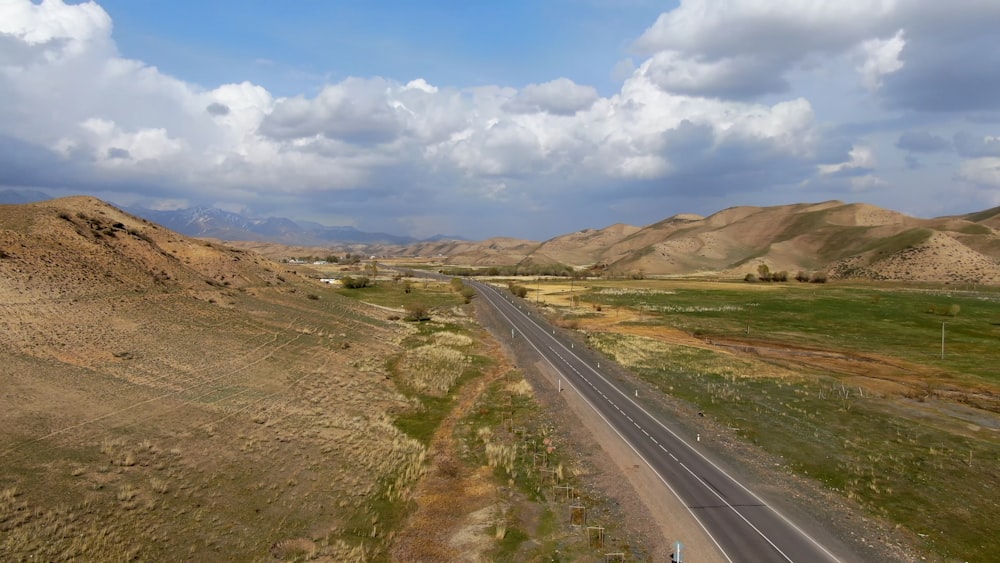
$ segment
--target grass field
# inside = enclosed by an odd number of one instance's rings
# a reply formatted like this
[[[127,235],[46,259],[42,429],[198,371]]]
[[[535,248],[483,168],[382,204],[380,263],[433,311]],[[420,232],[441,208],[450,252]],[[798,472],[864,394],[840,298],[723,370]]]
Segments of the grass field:
[[[700,336],[731,336],[749,333],[754,338],[782,343],[881,354],[939,369],[943,378],[957,378],[968,383],[1000,384],[1000,375],[995,368],[998,353],[996,344],[1000,338],[1000,290],[956,290],[945,288],[886,288],[869,285],[807,284],[754,285],[730,283],[706,283],[699,286],[662,284],[658,287],[647,281],[646,287],[608,285],[593,289],[581,298],[589,302],[640,309],[649,323],[665,323]],[[942,323],[945,330],[945,358],[941,358]]]
[[[988,560],[1000,551],[1000,415],[997,401],[1000,388],[1000,292],[991,289],[961,290],[944,287],[896,287],[838,284],[754,284],[644,280],[631,282],[587,282],[587,287],[576,286],[578,308],[570,309],[564,285],[541,283],[542,299],[558,305],[560,318],[575,318],[593,345],[665,392],[686,400],[751,443],[785,460],[789,468],[860,504],[872,514],[905,526],[930,553],[952,560]],[[658,337],[679,330],[699,344]],[[944,357],[941,352],[942,322],[945,330]]]

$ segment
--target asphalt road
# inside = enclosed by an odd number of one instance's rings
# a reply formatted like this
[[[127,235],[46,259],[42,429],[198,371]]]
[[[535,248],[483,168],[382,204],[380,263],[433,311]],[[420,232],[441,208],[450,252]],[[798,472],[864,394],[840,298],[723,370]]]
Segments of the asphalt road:
[[[838,561],[837,557],[699,452],[695,448],[647,411],[624,390],[618,388],[602,375],[599,360],[582,360],[583,353],[521,300],[490,285],[474,281],[467,281],[487,303],[509,322],[512,338],[524,338],[538,354],[560,374],[563,391],[579,393],[590,405],[659,477],[664,484],[663,502],[681,503],[695,518],[711,538],[723,556],[730,561],[770,562],[775,561],[814,562]]]

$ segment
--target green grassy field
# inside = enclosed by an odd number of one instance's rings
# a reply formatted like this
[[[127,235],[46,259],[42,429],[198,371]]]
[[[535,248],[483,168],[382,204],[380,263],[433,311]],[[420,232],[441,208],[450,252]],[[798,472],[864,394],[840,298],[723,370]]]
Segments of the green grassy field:
[[[876,353],[935,367],[944,375],[971,383],[979,381],[992,385],[1000,384],[1000,373],[995,368],[1000,355],[997,344],[1000,339],[1000,290],[957,290],[945,288],[917,288],[830,284],[779,284],[762,286],[736,283],[672,284],[665,282],[642,282],[594,285],[581,299],[588,302],[642,309],[646,322],[667,324],[697,335],[736,336],[749,334],[755,339],[841,350]],[[942,323],[945,335],[945,358],[941,358]]]
[[[411,282],[413,290],[407,294],[403,289],[403,281],[378,280],[374,286],[355,289],[340,289],[336,290],[339,294],[358,300],[389,308],[400,309],[410,304],[421,303],[432,308],[458,305],[462,303],[461,298],[447,283],[418,281]]]
[[[870,513],[906,527],[929,553],[955,560],[988,560],[1000,552],[1000,472],[1000,443],[995,406],[1000,377],[996,369],[1000,351],[1000,291],[858,285],[698,283],[645,280],[633,282],[590,282],[582,301],[602,305],[605,314],[617,306],[642,311],[635,324],[676,328],[704,338],[741,338],[776,347],[806,347],[820,351],[869,353],[901,362],[899,377],[909,384],[925,380],[926,397],[867,391],[846,375],[811,367],[794,370],[755,358],[665,342],[634,334],[599,332],[590,337],[592,344],[666,393],[685,399],[765,451],[784,458],[791,470],[817,480],[831,490],[860,503]],[[957,390],[959,400],[993,409],[977,410],[949,402],[944,390]],[[945,324],[945,354],[941,358],[941,323]],[[981,402],[967,397],[984,396]]]

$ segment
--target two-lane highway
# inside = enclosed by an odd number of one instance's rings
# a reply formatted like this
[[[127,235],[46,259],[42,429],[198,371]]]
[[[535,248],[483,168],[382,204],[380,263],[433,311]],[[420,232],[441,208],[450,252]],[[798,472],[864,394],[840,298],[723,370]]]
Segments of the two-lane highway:
[[[664,484],[664,502],[681,502],[710,536],[724,558],[730,561],[784,561],[809,562],[838,561],[837,557],[703,455],[601,374],[600,366],[581,358],[581,354],[551,326],[517,299],[491,285],[469,280],[483,299],[507,321],[515,338],[523,338],[561,377],[566,387],[577,392],[654,472]]]

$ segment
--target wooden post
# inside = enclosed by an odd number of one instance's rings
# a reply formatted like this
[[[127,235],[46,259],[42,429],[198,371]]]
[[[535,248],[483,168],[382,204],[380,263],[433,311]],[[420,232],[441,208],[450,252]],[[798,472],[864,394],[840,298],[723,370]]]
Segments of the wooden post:
[[[605,531],[604,527],[596,526],[587,526],[588,536],[588,542],[591,548],[600,549],[604,547]]]

